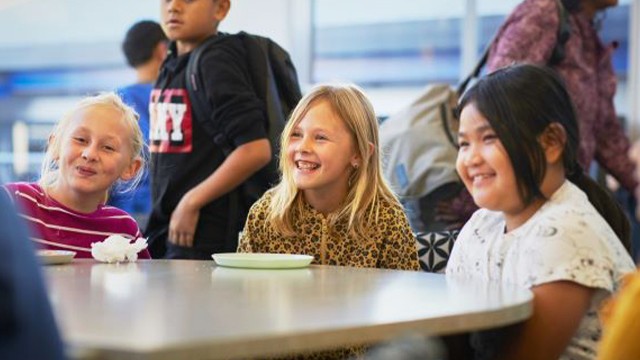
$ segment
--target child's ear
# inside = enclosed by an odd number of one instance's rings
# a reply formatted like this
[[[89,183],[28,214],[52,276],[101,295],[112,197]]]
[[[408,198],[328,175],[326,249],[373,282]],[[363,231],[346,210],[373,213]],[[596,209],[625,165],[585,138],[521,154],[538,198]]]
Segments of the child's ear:
[[[555,163],[562,160],[562,157],[567,139],[566,131],[562,125],[556,122],[549,124],[540,137],[540,142],[546,157],[547,163]]]
[[[47,149],[49,149],[53,146],[55,138],[56,137],[52,134],[50,134],[47,141]],[[55,153],[52,151],[51,155],[53,160],[56,161],[59,159],[59,154]]]
[[[364,158],[358,154],[356,154],[352,157],[351,161],[352,167],[357,168],[361,166],[363,161],[364,162],[368,161],[371,156],[373,156],[375,149],[375,147],[373,143],[369,142],[368,144],[369,150],[368,156],[365,157],[367,158]]]
[[[136,158],[132,160],[130,164],[126,167],[120,176],[120,180],[127,181],[133,179],[140,170],[142,165],[142,161],[140,157],[136,157]]]
[[[375,147],[373,143],[369,142],[368,144],[369,148],[369,153],[370,155],[368,156],[373,156],[373,155],[375,151]]]
[[[219,22],[223,20],[227,15],[230,9],[230,0],[218,0],[217,3],[217,8],[215,14],[215,20]]]

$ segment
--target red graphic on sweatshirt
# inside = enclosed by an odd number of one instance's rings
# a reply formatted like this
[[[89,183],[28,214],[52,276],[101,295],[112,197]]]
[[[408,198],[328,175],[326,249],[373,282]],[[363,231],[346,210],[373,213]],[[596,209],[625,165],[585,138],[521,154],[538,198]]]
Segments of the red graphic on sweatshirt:
[[[150,118],[149,147],[151,153],[189,153],[192,151],[193,135],[192,133],[193,129],[191,105],[185,89],[154,89],[151,94],[151,99],[149,107]]]

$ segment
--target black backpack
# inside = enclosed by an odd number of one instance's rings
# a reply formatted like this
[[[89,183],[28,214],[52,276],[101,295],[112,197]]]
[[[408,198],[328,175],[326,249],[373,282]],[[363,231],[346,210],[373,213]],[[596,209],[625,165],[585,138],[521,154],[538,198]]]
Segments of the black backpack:
[[[238,37],[242,42],[247,54],[247,65],[255,93],[264,103],[268,122],[266,126],[273,156],[269,164],[250,177],[240,186],[230,193],[230,204],[229,239],[237,239],[237,232],[243,225],[245,216],[237,217],[240,211],[246,211],[264,192],[279,181],[278,160],[280,136],[290,114],[302,96],[295,67],[287,51],[269,38],[242,32],[235,34],[220,33],[216,36],[210,38],[193,50],[188,63],[186,73],[186,86],[194,113],[200,118],[208,118],[212,111],[211,105],[208,101],[204,89],[204,81],[198,71],[200,58],[220,39],[226,37]],[[204,128],[227,157],[232,152],[233,148],[222,132],[218,134],[212,125],[205,121]]]

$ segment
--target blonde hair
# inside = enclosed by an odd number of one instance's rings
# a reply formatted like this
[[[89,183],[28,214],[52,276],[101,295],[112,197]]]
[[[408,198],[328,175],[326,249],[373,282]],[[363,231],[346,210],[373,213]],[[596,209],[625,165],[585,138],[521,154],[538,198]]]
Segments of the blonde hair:
[[[138,184],[142,178],[144,173],[143,169],[146,161],[143,151],[145,145],[143,135],[138,123],[139,116],[135,110],[123,102],[119,95],[113,92],[106,92],[93,96],[89,96],[79,101],[77,105],[63,116],[54,128],[50,136],[50,141],[47,147],[41,169],[41,175],[39,183],[45,189],[57,183],[59,179],[59,171],[58,160],[60,156],[63,138],[76,113],[83,110],[94,107],[105,107],[112,108],[121,114],[120,118],[131,130],[132,135],[131,140],[132,155],[131,162],[138,157],[141,161],[140,170],[136,173],[135,177],[125,182],[119,179],[115,184],[120,192],[127,192],[133,190]]]
[[[325,101],[343,122],[354,140],[355,150],[362,160],[362,164],[354,170],[349,179],[350,184],[346,198],[339,210],[330,214],[327,218],[330,230],[339,220],[348,219],[349,232],[354,236],[365,236],[378,220],[381,199],[399,206],[399,202],[382,176],[379,142],[378,124],[373,107],[361,89],[350,83],[340,85],[318,85],[302,98],[294,110],[282,134],[280,145],[279,167],[282,175],[281,182],[274,187],[269,210],[268,223],[285,236],[295,235],[293,228],[295,218],[303,213],[304,201],[294,181],[291,160],[287,155],[287,150],[293,130],[310,109],[321,101]]]

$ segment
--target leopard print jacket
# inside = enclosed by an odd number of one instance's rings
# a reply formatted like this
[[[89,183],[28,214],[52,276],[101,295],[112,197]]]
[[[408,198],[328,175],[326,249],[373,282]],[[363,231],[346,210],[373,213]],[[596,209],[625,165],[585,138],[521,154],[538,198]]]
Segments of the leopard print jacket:
[[[400,206],[381,200],[381,215],[378,223],[367,238],[355,238],[349,234],[346,219],[340,221],[331,232],[328,227],[328,223],[324,216],[305,203],[303,216],[294,224],[295,236],[291,237],[282,236],[266,222],[269,204],[273,193],[269,191],[252,206],[239,242],[238,252],[301,254],[314,256],[313,264],[408,270],[420,270],[415,239],[405,214]]]
[[[326,218],[306,203],[303,216],[294,224],[295,236],[285,237],[275,231],[266,221],[273,192],[269,191],[253,205],[249,213],[246,225],[241,235],[238,252],[305,254],[314,256],[313,264],[409,270],[420,270],[417,254],[416,241],[405,214],[400,206],[385,201],[381,202],[381,216],[376,227],[367,239],[356,239],[348,234],[347,219],[338,223],[333,232],[329,231]],[[293,354],[284,357],[269,358],[269,360],[298,359],[302,360],[359,359],[365,354],[367,346],[356,346],[325,351]]]

